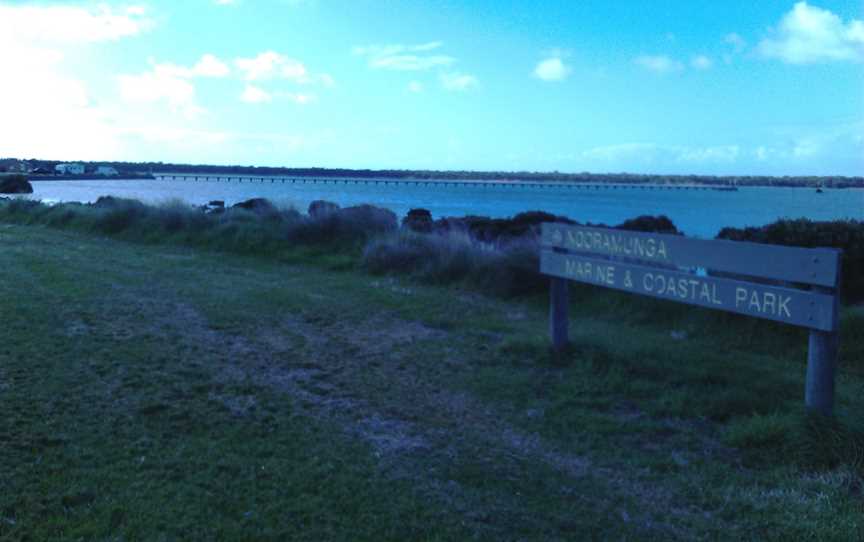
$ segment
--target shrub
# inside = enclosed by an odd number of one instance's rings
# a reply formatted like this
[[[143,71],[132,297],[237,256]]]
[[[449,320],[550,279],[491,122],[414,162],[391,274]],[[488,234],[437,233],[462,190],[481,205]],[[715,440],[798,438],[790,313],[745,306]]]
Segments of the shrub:
[[[728,227],[721,230],[716,238],[721,239],[813,248],[817,246],[842,249],[841,294],[845,302],[854,303],[864,301],[864,222],[855,220],[843,220],[819,222],[806,219],[783,219],[762,227],[734,228]]]
[[[362,256],[362,263],[366,269],[375,274],[396,273],[413,273],[421,267],[423,262],[434,256],[435,250],[432,245],[433,237],[404,233],[372,239],[365,247]]]
[[[97,217],[94,225],[96,229],[104,233],[111,234],[115,234],[127,230],[134,224],[138,223],[147,215],[153,211],[142,203],[136,200],[122,199],[110,197],[101,197],[92,205],[96,208],[101,210]]]
[[[367,244],[362,255],[362,264],[372,273],[410,273],[427,282],[442,283],[452,283],[466,278],[477,266],[477,262],[482,256],[481,252],[466,235],[431,235],[404,231],[399,233],[374,239]]]
[[[681,235],[681,233],[670,219],[664,215],[657,216],[643,215],[635,218],[626,220],[614,228],[617,229],[642,232],[672,234]]]
[[[416,232],[425,233],[431,232],[433,228],[433,220],[430,210],[419,208],[409,210],[409,211],[402,221],[402,227]]]
[[[27,177],[23,175],[5,175],[0,177],[0,194],[23,194],[32,193],[33,189]]]
[[[317,213],[313,216],[299,216],[286,230],[285,236],[289,241],[300,244],[354,244],[366,241],[377,235],[395,231],[397,227],[396,215],[391,211],[369,205],[363,205],[341,209],[337,209],[324,213]]]
[[[538,247],[535,240],[512,241],[506,246],[497,248],[479,243],[463,232],[453,232],[446,234],[425,234],[403,231],[398,234],[374,239],[367,244],[362,256],[362,265],[372,273],[396,273],[411,274],[423,281],[441,284],[446,284],[465,281],[491,294],[509,297],[539,293],[548,288],[548,278],[539,273],[539,258]]]
[[[420,271],[420,277],[428,282],[444,284],[460,281],[469,276],[478,266],[486,256],[480,248],[466,235],[453,234],[449,236],[431,236],[432,256],[423,262]]]
[[[540,293],[549,289],[549,278],[539,273],[539,248],[536,240],[527,239],[519,242],[512,242],[481,261],[479,266],[472,275],[472,282],[486,292],[506,298]]]
[[[530,211],[528,212],[520,213],[511,218],[492,218],[481,216],[468,216],[459,218],[451,217],[440,219],[434,222],[433,230],[440,233],[461,232],[466,232],[473,238],[483,243],[496,245],[509,243],[513,241],[528,237],[532,238],[536,237],[543,222],[561,222],[574,224],[575,222],[566,217],[561,217],[540,211]]]
[[[12,198],[14,199],[0,201],[3,216],[12,221],[17,222],[26,222],[42,205],[39,201],[27,200],[29,199]]]
[[[315,200],[310,203],[307,213],[311,217],[316,217],[329,215],[336,212],[341,208],[338,204],[324,200]]]

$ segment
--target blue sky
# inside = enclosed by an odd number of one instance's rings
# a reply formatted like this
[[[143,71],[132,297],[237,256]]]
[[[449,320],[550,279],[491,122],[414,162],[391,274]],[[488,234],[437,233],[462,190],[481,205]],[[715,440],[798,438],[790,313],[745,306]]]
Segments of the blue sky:
[[[0,156],[225,164],[379,168],[804,175],[815,174],[864,175],[864,9],[860,0],[808,2],[778,1],[535,1],[201,0],[134,2],[0,1]]]

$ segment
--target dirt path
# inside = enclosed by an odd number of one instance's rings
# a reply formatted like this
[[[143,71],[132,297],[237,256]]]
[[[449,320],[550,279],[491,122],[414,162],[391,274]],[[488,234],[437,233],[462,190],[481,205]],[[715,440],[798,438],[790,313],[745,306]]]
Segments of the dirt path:
[[[650,537],[689,538],[693,535],[680,527],[682,516],[705,514],[694,508],[681,505],[681,498],[664,486],[643,482],[639,472],[630,472],[627,466],[605,467],[586,455],[574,455],[534,434],[524,432],[506,420],[518,414],[484,402],[464,391],[443,386],[440,374],[427,372],[412,359],[420,349],[451,353],[451,359],[440,359],[445,368],[466,364],[466,342],[458,333],[431,328],[371,307],[364,321],[324,319],[301,315],[256,321],[254,334],[238,334],[215,329],[193,304],[176,297],[176,293],[115,284],[106,303],[106,320],[88,323],[72,318],[66,331],[70,336],[94,331],[94,327],[120,341],[146,333],[179,338],[208,362],[208,369],[225,383],[250,383],[289,395],[297,409],[305,415],[337,423],[348,436],[361,439],[371,446],[383,472],[394,478],[407,479],[423,494],[461,513],[478,528],[506,534],[507,525],[489,526],[489,518],[505,515],[513,522],[531,523],[535,519],[521,507],[519,496],[501,497],[466,489],[445,475],[462,461],[480,465],[481,475],[519,483],[520,464],[540,464],[560,476],[555,489],[563,495],[583,496],[583,486],[592,487],[592,505]],[[224,391],[211,395],[241,418],[258,403],[254,393],[239,395]],[[678,520],[674,523],[654,520],[673,511]],[[719,443],[710,441],[705,449],[721,449]],[[632,409],[621,415],[640,416]]]

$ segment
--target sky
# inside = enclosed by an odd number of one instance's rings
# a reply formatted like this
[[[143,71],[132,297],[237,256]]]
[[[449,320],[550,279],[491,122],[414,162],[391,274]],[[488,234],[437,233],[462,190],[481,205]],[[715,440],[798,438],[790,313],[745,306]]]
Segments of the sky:
[[[784,1],[776,0],[615,0],[471,0],[226,0],[53,2],[0,0],[0,157],[137,161],[303,167],[762,175],[864,175],[864,4],[859,0]]]

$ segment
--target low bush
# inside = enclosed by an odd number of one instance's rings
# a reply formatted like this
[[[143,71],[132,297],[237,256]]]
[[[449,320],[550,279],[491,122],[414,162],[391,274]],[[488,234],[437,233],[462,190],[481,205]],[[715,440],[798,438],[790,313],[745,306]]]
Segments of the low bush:
[[[462,280],[472,272],[483,255],[479,247],[466,235],[455,233],[451,235],[430,235],[404,231],[387,236],[380,236],[367,243],[362,256],[362,264],[369,271],[376,274],[397,273],[412,274],[427,282],[446,283]]]
[[[679,235],[682,234],[670,219],[664,215],[655,216],[643,215],[635,218],[626,220],[615,227],[617,229],[642,232],[673,234]]]
[[[501,250],[481,261],[479,266],[472,274],[472,282],[485,291],[495,295],[507,298],[541,293],[548,290],[550,278],[539,273],[539,248],[536,240],[524,240],[520,242],[512,242]]]
[[[235,206],[216,213],[175,201],[156,206],[146,205],[138,201],[108,196],[99,198],[94,204],[68,203],[53,205],[22,199],[0,201],[0,220],[23,224],[39,224],[96,232],[144,242],[176,242],[247,254],[268,253],[296,245],[324,245],[357,246],[376,235],[396,229],[396,217],[392,212],[370,206],[361,206],[344,209],[332,214],[312,217],[302,215],[294,209],[280,209],[267,202],[253,201],[247,205]]]
[[[817,247],[837,248],[842,250],[841,295],[846,303],[858,303],[864,300],[864,222],[855,220],[813,221],[806,219],[783,219],[762,227],[734,228],[728,227],[721,230],[716,238],[730,240],[812,248]]]
[[[547,289],[548,278],[538,273],[539,265],[538,247],[535,241],[512,242],[505,247],[493,248],[473,239],[466,233],[457,231],[438,234],[422,234],[409,231],[403,231],[397,234],[379,237],[369,242],[363,252],[361,263],[368,271],[378,274],[410,274],[425,282],[443,284],[466,282],[486,292],[504,297],[537,293]]]
[[[25,175],[2,175],[0,178],[0,194],[28,194],[33,192],[33,188],[28,179]]]

